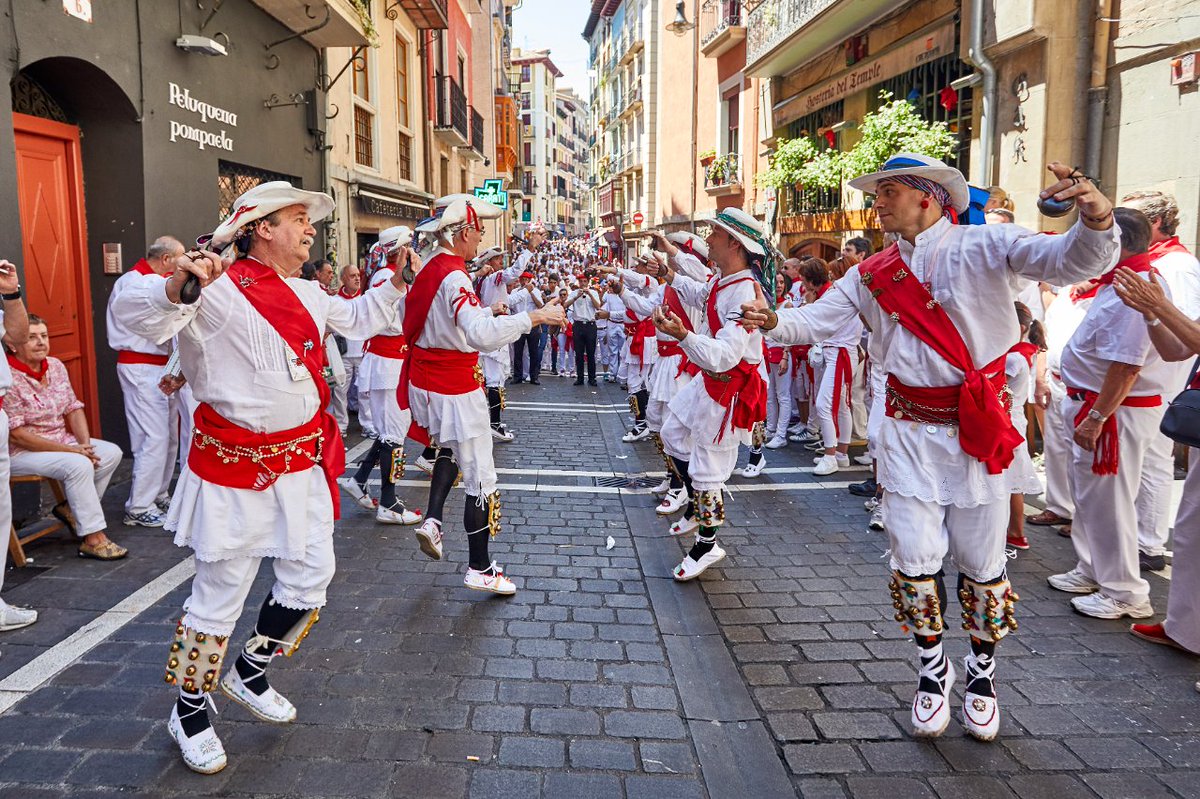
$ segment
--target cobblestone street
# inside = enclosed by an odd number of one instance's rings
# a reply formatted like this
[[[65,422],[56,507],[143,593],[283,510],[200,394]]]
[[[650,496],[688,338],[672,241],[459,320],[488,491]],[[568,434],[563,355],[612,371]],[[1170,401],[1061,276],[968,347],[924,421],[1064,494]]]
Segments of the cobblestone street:
[[[229,767],[209,778],[185,768],[164,725],[175,691],[161,682],[167,642],[188,586],[190,559],[162,531],[115,527],[112,535],[131,549],[130,558],[112,565],[76,559],[73,544],[58,534],[31,546],[32,566],[9,574],[6,599],[41,611],[37,625],[0,636],[0,798],[20,799],[67,796],[226,797],[712,797],[1055,797],[1200,797],[1200,700],[1195,659],[1133,639],[1125,624],[1079,617],[1044,578],[1074,564],[1071,543],[1048,528],[1031,528],[1032,549],[1010,562],[1022,626],[1000,646],[998,681],[1005,717],[998,742],[988,745],[966,738],[956,722],[935,742],[908,735],[908,707],[915,683],[914,650],[894,623],[886,586],[886,535],[868,531],[861,502],[843,489],[866,475],[862,468],[815,481],[808,453],[796,445],[768,454],[768,472],[756,481],[731,480],[723,542],[730,557],[695,584],[675,585],[670,575],[684,548],[666,535],[644,475],[662,471],[652,443],[620,444],[628,416],[619,387],[580,388],[546,375],[541,386],[512,386],[506,416],[519,440],[496,448],[505,525],[492,550],[521,590],[509,601],[463,588],[462,492],[450,495],[445,561],[429,562],[417,549],[410,528],[384,526],[346,500],[335,537],[339,566],[322,618],[295,658],[275,660],[271,682],[299,706],[299,720],[288,727],[264,724],[220,696],[214,723],[229,752]],[[233,641],[243,641],[272,578],[268,566],[260,576]],[[410,466],[403,495],[412,507],[424,507],[426,478]],[[949,655],[962,659],[967,639],[956,631],[946,638]],[[1151,576],[1152,600],[1165,610],[1167,581]],[[109,519],[118,519],[126,485],[109,492]]]

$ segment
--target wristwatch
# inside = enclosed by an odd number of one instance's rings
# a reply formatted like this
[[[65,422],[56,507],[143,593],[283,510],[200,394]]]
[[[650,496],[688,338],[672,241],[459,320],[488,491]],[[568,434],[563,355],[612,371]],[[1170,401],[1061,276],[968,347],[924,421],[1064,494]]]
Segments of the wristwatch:
[[[1088,419],[1102,423],[1106,421],[1106,417],[1093,408],[1088,410],[1087,417]]]

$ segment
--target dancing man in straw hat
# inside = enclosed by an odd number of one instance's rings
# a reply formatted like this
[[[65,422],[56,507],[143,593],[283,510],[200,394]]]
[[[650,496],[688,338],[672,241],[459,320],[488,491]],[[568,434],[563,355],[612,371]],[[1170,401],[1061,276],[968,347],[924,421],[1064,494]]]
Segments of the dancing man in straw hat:
[[[969,735],[989,741],[999,733],[999,712],[994,685],[996,643],[1015,627],[1014,594],[1005,570],[1005,541],[1010,495],[1022,488],[1008,468],[1022,439],[1011,423],[1004,371],[1005,355],[1020,337],[1012,306],[1020,277],[1065,286],[1102,273],[1116,261],[1120,245],[1110,202],[1089,181],[1056,162],[1048,167],[1058,180],[1042,194],[1076,200],[1081,219],[1063,236],[1040,235],[1013,225],[960,226],[953,223],[969,204],[969,187],[959,171],[925,155],[897,154],[878,171],[852,180],[851,186],[875,195],[874,207],[884,231],[900,235],[897,244],[851,268],[818,302],[778,312],[746,304],[744,324],[758,324],[783,344],[811,344],[829,337],[860,313],[877,338],[886,384],[886,415],[879,434],[878,480],[885,490],[884,505],[893,573],[890,585],[897,619],[918,643],[921,667],[911,715],[915,735],[938,736],[948,725],[954,669],[942,650],[946,597],[942,563],[949,550],[960,572],[957,593],[970,639],[962,722]]]
[[[220,684],[221,690],[263,721],[293,722],[297,709],[267,683],[266,669],[276,654],[293,654],[317,618],[334,572],[333,527],[339,512],[336,479],[344,469],[344,448],[337,424],[326,411],[330,390],[324,378],[321,338],[326,328],[350,337],[368,339],[393,319],[405,287],[398,276],[382,288],[349,301],[329,296],[317,283],[297,277],[317,234],[313,224],[333,211],[333,201],[327,194],[298,190],[282,180],[259,185],[235,200],[233,213],[212,233],[211,246],[225,249],[225,259],[212,252],[185,254],[176,261],[174,274],[165,281],[138,283],[120,296],[116,309],[132,330],[155,342],[177,335],[178,351],[198,406],[187,466],[179,480],[165,527],[176,532],[175,543],[194,549],[196,574],[171,646],[165,679],[180,689],[168,726],[190,769],[213,774],[226,766],[226,752],[208,718],[206,703],[218,683],[227,646],[263,557],[272,558],[276,581],[260,611],[253,634]],[[197,278],[203,293],[190,304],[180,300],[187,279]]]

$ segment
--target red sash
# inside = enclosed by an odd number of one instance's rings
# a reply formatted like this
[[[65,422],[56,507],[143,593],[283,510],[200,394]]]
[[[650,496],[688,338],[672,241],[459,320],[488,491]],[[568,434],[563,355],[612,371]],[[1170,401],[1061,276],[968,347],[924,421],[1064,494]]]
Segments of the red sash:
[[[628,322],[624,323],[624,330],[630,346],[630,354],[637,357],[639,368],[644,364],[645,344],[647,338],[654,336],[655,332],[653,321],[650,317],[640,319],[631,311],[627,309],[626,314]]]
[[[667,284],[664,288],[664,303],[681,321],[689,333],[695,332],[693,324],[683,305],[678,292]],[[676,343],[675,347],[678,351],[669,354],[680,354],[681,358],[676,375],[676,379],[686,372],[693,377],[700,372],[699,368],[689,360],[683,350]],[[660,342],[660,356],[662,356],[662,346]]]
[[[833,411],[833,418],[836,434],[840,436],[839,407],[844,396],[847,408],[852,408],[852,399],[853,367],[848,349],[844,347],[837,347],[837,354],[834,366]]]
[[[720,429],[713,443],[720,443],[728,427],[751,430],[756,423],[765,419],[767,410],[767,387],[759,372],[758,365],[743,360],[728,372],[716,375],[706,371],[703,375],[705,389],[712,399],[726,409]]]
[[[1094,452],[1092,468],[1093,475],[1114,475],[1118,473],[1119,461],[1119,432],[1116,412],[1104,421]],[[1097,392],[1067,387],[1068,398],[1083,402],[1073,422],[1077,428],[1087,417],[1099,396]],[[1125,407],[1146,408],[1162,406],[1162,397],[1157,395],[1139,397],[1129,396],[1120,404]]]
[[[325,354],[320,331],[306,307],[273,269],[252,259],[242,259],[227,270],[228,277],[251,305],[284,340],[296,356],[296,361],[309,371],[319,398],[319,408],[312,421],[291,430],[265,434],[254,433],[224,419],[206,404],[201,403],[195,414],[197,433],[207,430],[209,436],[222,444],[237,446],[272,446],[317,432],[313,445],[314,462],[319,461],[330,490],[334,519],[341,518],[337,480],[345,470],[345,451],[338,423],[326,410],[330,402],[331,390],[324,376]],[[249,462],[235,468],[211,448],[193,445],[189,452],[189,468],[205,480],[229,487],[265,490],[283,473],[311,468],[312,463],[293,454],[289,465],[272,461],[276,456]],[[250,485],[242,484],[252,471],[254,475]]]
[[[941,305],[934,300],[927,289],[905,267],[897,246],[893,244],[883,252],[870,257],[860,264],[860,279],[886,314],[956,368],[964,372],[963,384],[954,388],[958,393],[957,411],[960,444],[963,452],[985,464],[990,474],[1001,474],[1013,461],[1015,448],[1023,442],[1022,436],[1017,432],[993,382],[976,366],[961,335]],[[1003,380],[1003,367],[999,376]]]
[[[478,353],[447,349],[413,347],[411,358],[413,362],[409,374],[410,386],[443,395],[457,395],[466,394],[479,389],[483,386],[483,378],[478,366]]]
[[[405,358],[409,350],[404,335],[377,335],[367,340],[363,349],[364,353],[368,352],[384,358],[399,359]]]
[[[1029,365],[1032,367],[1034,357],[1040,350],[1038,346],[1028,342],[1019,342],[1008,351],[1011,353],[1015,352],[1023,356]]]
[[[1155,260],[1167,254],[1175,252],[1180,252],[1190,254],[1188,249],[1180,243],[1178,236],[1174,236],[1151,245],[1149,249],[1149,255]]]
[[[273,484],[284,474],[308,470],[320,462],[321,421],[319,415],[299,427],[272,433],[255,433],[224,418],[206,403],[200,403],[194,414],[195,431],[188,455],[188,467],[194,474],[209,482],[231,488],[263,491]]]
[[[717,299],[719,292],[729,287],[745,281],[753,281],[754,277],[747,271],[745,275],[724,284],[720,284],[720,278],[714,283],[706,303],[706,317],[710,330],[711,335],[715,336],[721,329],[723,324],[717,311]]]
[[[1099,277],[1091,287],[1084,291],[1072,292],[1071,296],[1072,302],[1077,303],[1082,300],[1093,298],[1103,286],[1110,285],[1114,282],[1117,270],[1122,267],[1126,267],[1137,273],[1144,273],[1154,271],[1152,264],[1159,257],[1173,250],[1167,250],[1155,255],[1153,251],[1134,255],[1119,262],[1110,270]],[[1181,250],[1186,252],[1186,248]]]
[[[784,348],[780,346],[767,347],[764,341],[764,348],[767,362],[771,364],[778,364],[782,362],[784,353]]]
[[[158,366],[165,366],[168,362],[169,356],[162,354],[143,353],[129,350],[118,351],[117,360],[117,364],[142,364]]]

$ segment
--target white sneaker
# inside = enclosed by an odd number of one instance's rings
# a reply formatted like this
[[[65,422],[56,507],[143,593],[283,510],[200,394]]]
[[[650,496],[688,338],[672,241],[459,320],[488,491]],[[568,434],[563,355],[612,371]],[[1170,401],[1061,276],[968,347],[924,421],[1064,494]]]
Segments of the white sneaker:
[[[710,567],[723,560],[726,556],[726,552],[715,544],[712,549],[698,560],[692,559],[690,555],[685,557],[673,573],[674,579],[678,582],[685,582],[695,579]]]
[[[822,438],[817,438],[810,441],[804,445],[805,449],[814,452],[823,452],[825,448]]]
[[[670,536],[681,536],[693,533],[699,529],[699,523],[696,519],[683,517],[672,524],[669,529]]]
[[[675,513],[686,505],[689,500],[686,489],[682,487],[677,489],[669,490],[665,495],[656,509],[656,513],[660,515],[669,515]]]
[[[503,425],[499,427],[491,427],[491,434],[494,440],[503,443],[507,443],[512,442],[516,436]]]
[[[806,428],[801,428],[801,431],[797,433],[793,433],[789,430],[789,439],[793,442],[806,444],[819,440],[819,436],[813,433]]]
[[[166,519],[166,515],[156,507],[140,513],[134,514],[128,512],[124,513],[123,522],[124,526],[138,526],[150,528],[160,528],[164,526]]]
[[[368,510],[376,510],[376,502],[367,492],[365,488],[358,483],[353,477],[344,477],[337,480],[338,485],[341,490],[349,496],[361,507]]]
[[[670,489],[671,482],[669,476],[656,486],[652,488],[652,493],[656,495],[661,495],[667,493]]]
[[[839,468],[848,468],[852,465],[850,459],[847,453],[836,452],[835,457]]]
[[[918,737],[935,737],[941,735],[948,725],[951,717],[950,702],[952,686],[956,676],[955,669],[949,659],[945,659],[946,670],[942,693],[931,693],[918,689],[914,697],[911,716],[914,734]],[[918,677],[928,677],[934,681],[938,681],[933,672],[922,667]]]
[[[247,687],[234,666],[230,668],[220,682],[221,691],[230,698],[247,709],[251,714],[264,721],[275,723],[290,723],[296,719],[297,711],[293,704],[270,686],[262,695],[256,694]]]
[[[434,560],[441,560],[443,554],[441,524],[439,520],[427,517],[424,522],[416,529],[415,534],[421,551],[430,558]]]
[[[997,698],[990,696],[986,696],[968,691],[964,691],[962,722],[965,729],[971,736],[982,741],[990,741],[996,738],[1000,725],[1000,715]],[[976,679],[982,677],[991,680],[995,672],[995,658],[986,658],[986,665],[981,665],[973,652],[964,657],[965,669],[965,678],[968,685]]]
[[[869,454],[862,454],[853,458],[854,463],[865,466],[871,466],[874,460]]]
[[[1119,619],[1126,616],[1137,619],[1148,618],[1154,616],[1154,611],[1148,599],[1137,605],[1127,603],[1107,596],[1101,589],[1088,595],[1076,597],[1071,600],[1072,607],[1081,614],[1100,619]]]
[[[651,432],[648,426],[643,424],[640,428],[637,425],[623,436],[621,440],[626,443],[638,442],[649,438]]]
[[[741,475],[745,478],[755,478],[761,475],[765,468],[766,462],[765,457],[761,457],[757,462],[749,462],[741,471]]]
[[[872,514],[880,504],[880,499],[877,497],[871,497],[864,501],[864,510]]]
[[[883,509],[881,506],[875,508],[868,523],[868,528],[873,531],[881,532],[886,529],[884,521]]]
[[[516,585],[501,571],[492,566],[488,570],[484,571],[468,568],[464,580],[464,585],[474,590],[485,591],[507,596],[515,595],[516,591]]]
[[[38,614],[36,610],[11,605],[0,599],[0,632],[18,629],[34,624],[38,618]]]
[[[435,464],[433,462],[421,455],[415,461],[415,466],[426,473],[431,475]]]
[[[825,476],[833,474],[839,471],[839,464],[837,458],[831,455],[825,455],[815,460],[815,465],[813,472],[813,476]]]
[[[1075,568],[1067,572],[1047,577],[1048,584],[1054,589],[1066,592],[1084,594],[1089,594],[1099,590],[1099,584],[1086,576]]]
[[[767,448],[773,449],[777,449],[786,447],[788,443],[786,436],[775,435],[766,445]]]
[[[173,707],[168,724],[169,733],[179,746],[185,764],[193,771],[204,774],[214,774],[225,768],[227,761],[225,750],[215,731],[211,726],[189,738],[184,732],[178,714],[178,709]]]
[[[379,506],[376,512],[376,521],[381,523],[403,525],[411,525],[420,522],[423,514],[403,508],[399,511]]]

